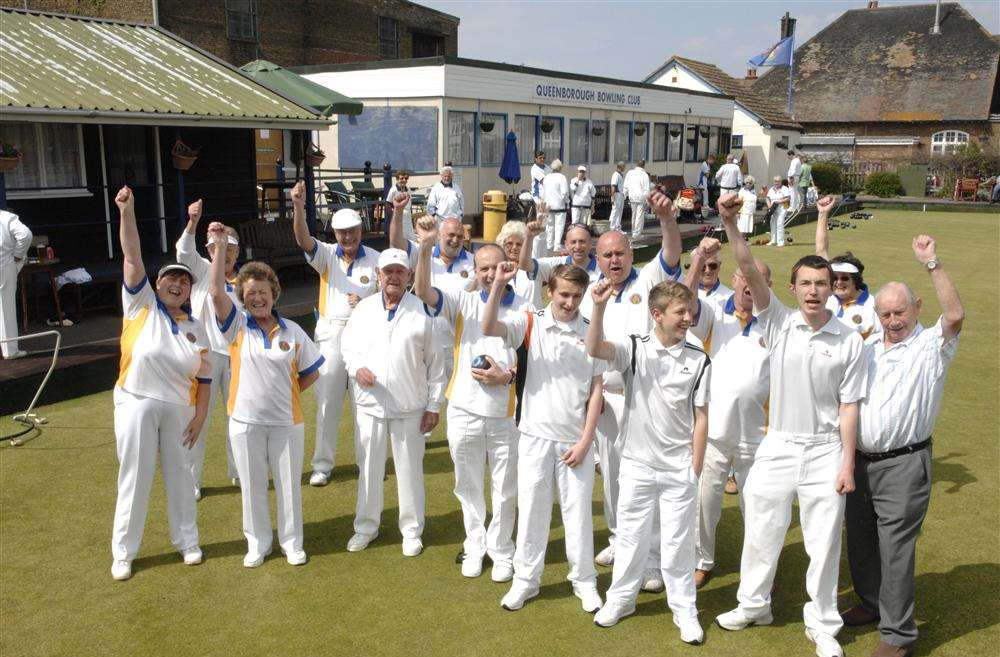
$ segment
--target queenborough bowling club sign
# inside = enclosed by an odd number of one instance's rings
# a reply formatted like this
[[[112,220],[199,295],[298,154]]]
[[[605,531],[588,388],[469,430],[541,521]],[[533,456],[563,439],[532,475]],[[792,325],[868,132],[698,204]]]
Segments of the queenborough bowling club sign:
[[[541,82],[535,85],[534,98],[585,104],[595,104],[636,108],[641,107],[641,94],[623,91],[613,88],[597,88],[579,85],[568,85]]]

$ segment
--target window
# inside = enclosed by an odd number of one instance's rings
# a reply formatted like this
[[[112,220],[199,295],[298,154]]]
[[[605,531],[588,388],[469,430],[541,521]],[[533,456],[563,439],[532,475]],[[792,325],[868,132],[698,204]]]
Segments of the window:
[[[103,127],[107,173],[108,179],[112,185],[120,181],[135,186],[151,185],[154,180],[151,173],[148,138],[150,129],[144,126],[126,125],[107,125]]]
[[[609,122],[605,120],[595,120],[591,122],[591,162],[596,163],[607,163],[609,152]]]
[[[507,131],[507,114],[483,113],[480,117],[480,157],[482,166],[498,166],[502,163],[505,145],[505,138]],[[494,126],[488,133],[483,127],[484,123],[487,127],[491,122]]]
[[[731,135],[731,145],[730,150],[740,149],[744,148],[743,147],[743,135]]]
[[[399,55],[399,30],[398,21],[394,19],[380,16],[378,19],[378,32],[379,56],[384,59],[398,59]]]
[[[968,145],[969,137],[967,133],[960,131],[950,130],[935,133],[932,137],[931,151],[932,155],[940,155],[951,154],[955,152],[957,148]]]
[[[709,130],[709,134],[706,155],[719,155],[721,152],[719,148],[720,144],[719,135],[719,128],[713,125]]]
[[[698,145],[698,126],[694,125],[685,125],[684,135],[686,144],[685,151],[685,162],[697,162],[699,154]]]
[[[55,195],[89,195],[87,191],[83,189],[86,185],[86,175],[84,167],[82,128],[77,124],[45,123],[5,123],[0,123],[0,140],[15,146],[23,155],[21,164],[11,173],[6,174],[6,185],[11,198],[50,195],[44,188],[62,188]],[[20,188],[27,190],[19,194],[16,190]]]
[[[259,42],[258,21],[257,0],[226,0],[225,4],[227,24],[227,34],[228,38],[242,41]]]
[[[648,148],[650,136],[649,124],[645,123],[634,123],[632,132],[633,136],[632,141],[632,159],[637,162],[639,159],[648,159]],[[640,132],[643,134],[636,134]]]
[[[475,141],[476,135],[475,112],[448,111],[448,125],[447,160],[452,162],[453,166],[474,166],[476,161],[475,154]]]
[[[563,129],[563,119],[558,117],[543,117],[540,126],[540,143],[539,148],[545,152],[547,157],[547,162],[563,157],[562,147]],[[550,127],[549,133],[545,131],[547,127]]]
[[[444,55],[444,38],[439,35],[434,35],[417,32],[412,33],[412,57],[417,58],[434,57]]]
[[[434,107],[396,106],[389,107],[371,105],[361,115],[339,115],[337,144],[339,167],[361,169],[366,160],[378,163],[388,162],[395,169],[407,169],[411,171],[434,171],[438,168],[439,120],[438,110]],[[289,140],[286,152],[291,153],[291,141]],[[283,134],[288,135],[295,131],[287,130]],[[295,175],[293,166],[290,175]]]
[[[684,128],[683,124],[669,124],[668,131],[669,142],[668,151],[668,161],[682,161],[682,143]]]
[[[534,161],[534,153],[536,149],[536,136],[538,128],[538,117],[525,115],[515,115],[514,131],[517,138],[517,144],[519,157],[521,165],[531,165]]]
[[[708,150],[709,146],[709,137],[711,133],[709,126],[698,126],[698,150],[699,158],[703,161],[709,154],[713,154]]]
[[[569,146],[569,162],[573,164],[586,164],[588,161],[589,149],[589,122],[585,120],[570,119]]]
[[[655,123],[653,130],[653,150],[651,158],[654,161],[667,161],[667,134],[668,124],[662,123]]]
[[[630,162],[631,160],[630,154],[631,136],[631,122],[625,121],[615,121],[615,142],[614,155],[615,161]]]
[[[719,132],[719,147],[721,153],[729,153],[732,149],[732,143],[731,128],[720,127]]]

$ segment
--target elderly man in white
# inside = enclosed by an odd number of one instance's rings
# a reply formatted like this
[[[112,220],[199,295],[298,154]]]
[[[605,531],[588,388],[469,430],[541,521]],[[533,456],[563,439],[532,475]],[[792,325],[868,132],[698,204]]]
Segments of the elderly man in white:
[[[569,186],[566,177],[562,172],[562,161],[556,158],[552,163],[552,170],[543,178],[541,186],[541,198],[548,208],[548,213],[545,218],[545,255],[551,255],[562,242],[563,233],[565,226],[566,214],[569,196]],[[536,245],[535,253],[540,252]]]
[[[787,173],[787,180],[790,193],[790,210],[794,213],[800,210],[802,205],[803,199],[799,189],[799,181],[802,169],[802,162],[799,156],[793,150],[789,150],[787,154],[790,160],[789,167]]]
[[[433,186],[428,194],[426,207],[427,213],[435,218],[439,224],[444,218],[455,217],[461,220],[464,214],[464,198],[460,186],[454,182],[454,172],[451,166],[446,166],[441,169],[441,180]]]
[[[593,183],[588,177],[587,166],[581,165],[577,169],[577,176],[570,182],[571,208],[572,223],[578,223],[590,225],[593,201],[596,194],[596,188]]]
[[[781,176],[775,176],[772,186],[767,190],[766,202],[770,217],[770,240],[767,246],[785,246],[785,223],[790,201],[790,189],[783,182]]]
[[[19,219],[18,215],[0,209],[0,340],[7,340],[17,337],[16,289],[18,273],[25,263],[26,255],[32,240],[32,232]],[[16,359],[27,355],[27,351],[19,350],[17,340],[0,342],[0,350],[5,360]]]
[[[715,179],[720,187],[720,194],[737,193],[742,183],[742,172],[737,162],[736,156],[729,156],[726,163],[721,166],[715,175]]]
[[[610,183],[612,188],[611,192],[612,206],[609,218],[611,231],[621,231],[621,222],[624,206],[624,178],[625,164],[622,160],[616,163],[616,169],[612,174]]]
[[[637,161],[636,166],[625,175],[624,184],[624,190],[631,206],[632,218],[632,226],[631,241],[636,241],[641,235],[648,206],[647,197],[652,188],[652,186],[648,172],[644,169],[645,163],[644,158]]]

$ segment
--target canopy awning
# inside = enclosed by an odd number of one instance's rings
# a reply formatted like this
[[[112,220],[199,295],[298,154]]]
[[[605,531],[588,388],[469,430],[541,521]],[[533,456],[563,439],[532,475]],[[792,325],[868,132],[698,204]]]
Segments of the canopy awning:
[[[363,111],[363,103],[327,88],[278,65],[265,60],[255,60],[241,67],[240,69],[263,84],[303,105],[311,108],[323,116],[327,117],[333,114],[357,115]]]

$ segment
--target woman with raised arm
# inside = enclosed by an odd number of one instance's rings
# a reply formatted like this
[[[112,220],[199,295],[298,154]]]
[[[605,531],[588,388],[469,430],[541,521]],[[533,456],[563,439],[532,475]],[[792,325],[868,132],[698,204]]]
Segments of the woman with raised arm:
[[[194,482],[186,451],[194,447],[208,411],[211,368],[208,339],[201,324],[190,313],[189,299],[195,276],[185,264],[168,263],[159,270],[155,285],[148,280],[143,263],[131,189],[123,186],[114,199],[120,211],[120,240],[124,258],[123,307],[120,371],[114,390],[114,423],[119,464],[118,491],[112,537],[113,564],[111,570],[114,579],[125,580],[132,576],[132,563],[140,547],[158,455],[166,491],[171,542],[189,566],[201,563]]]

